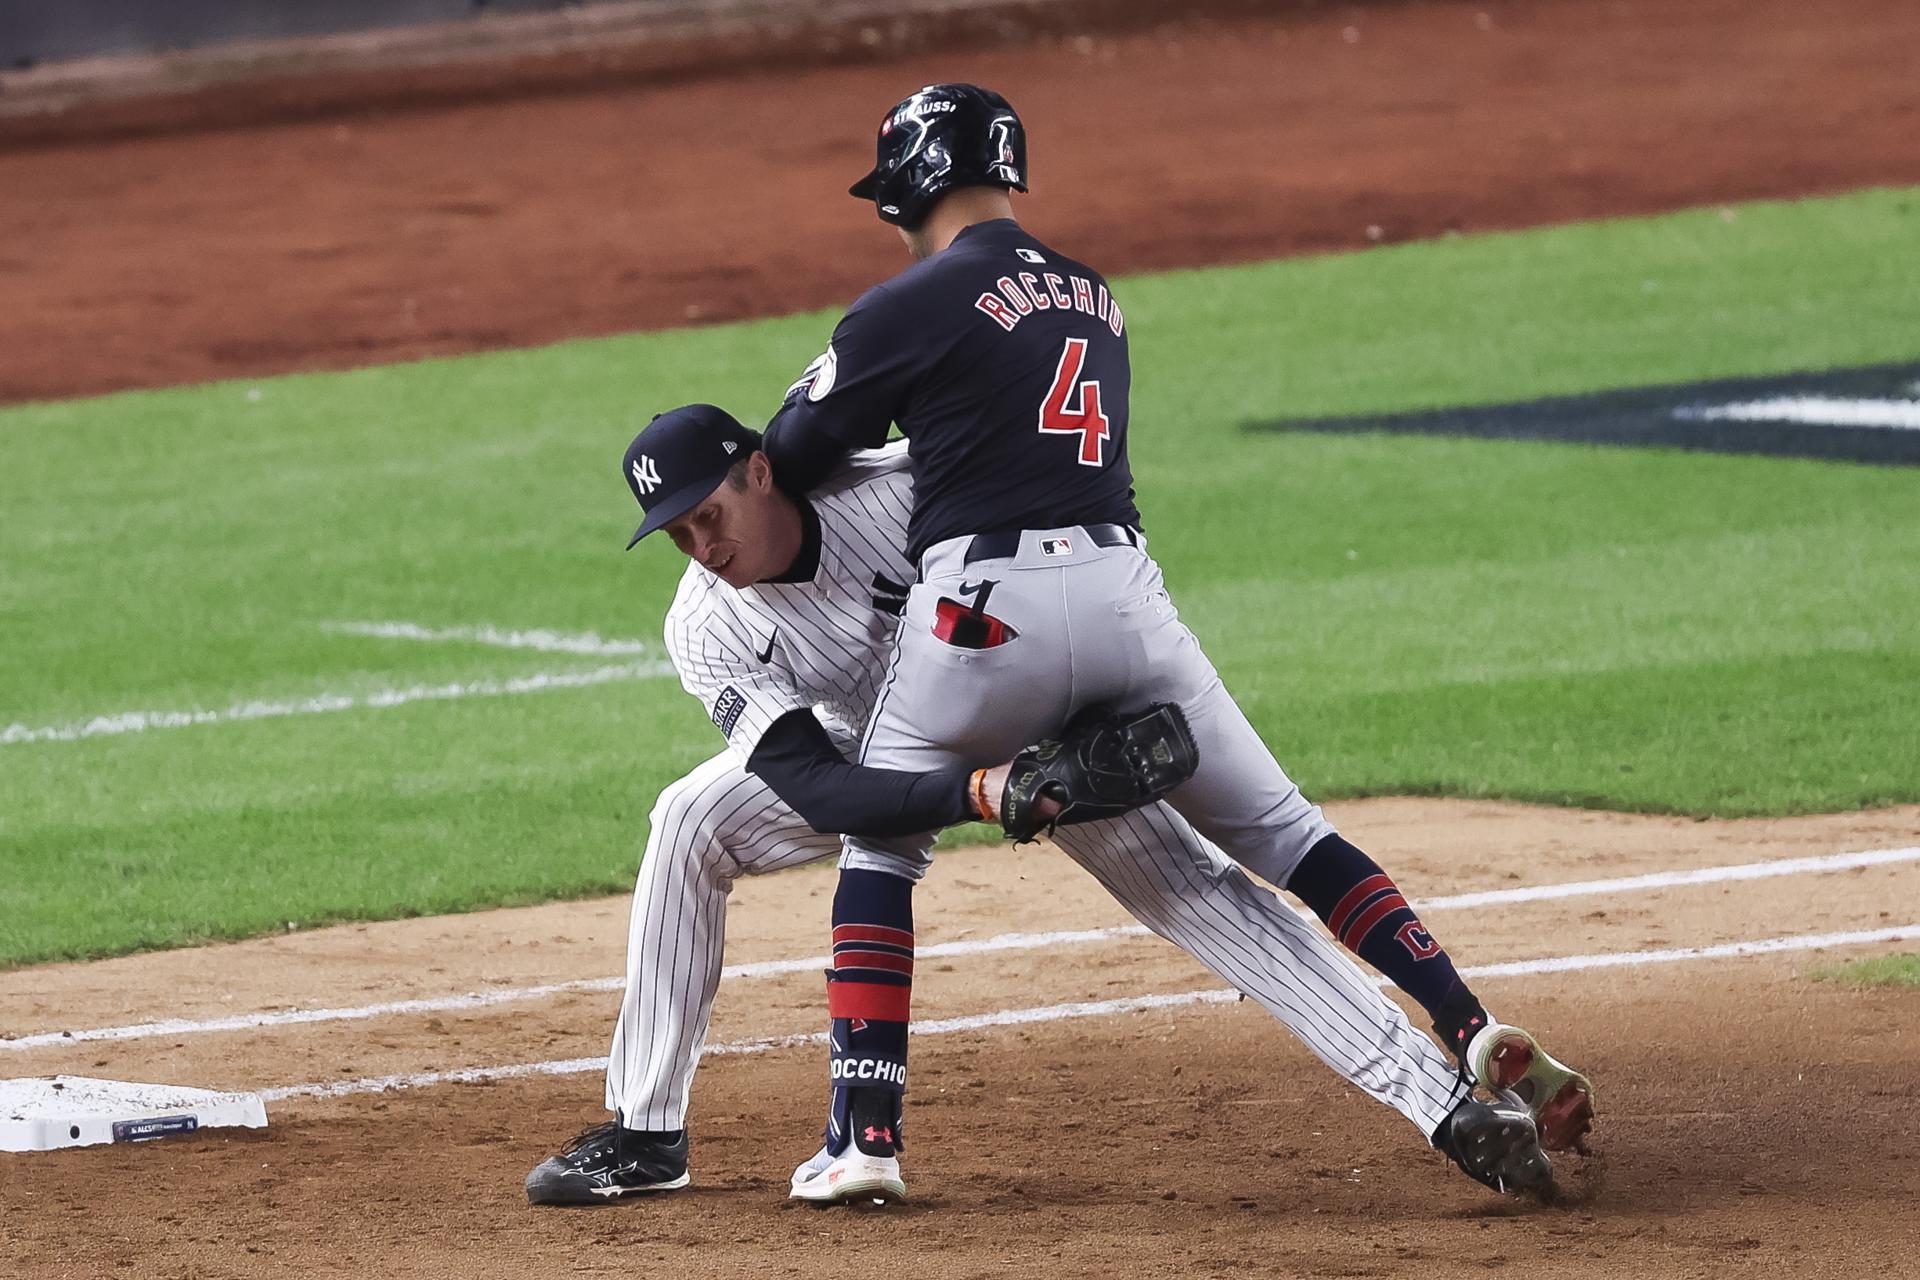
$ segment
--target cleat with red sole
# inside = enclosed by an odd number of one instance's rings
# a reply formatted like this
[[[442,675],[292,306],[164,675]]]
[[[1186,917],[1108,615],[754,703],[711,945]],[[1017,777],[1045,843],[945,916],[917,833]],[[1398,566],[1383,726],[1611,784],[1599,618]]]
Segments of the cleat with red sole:
[[[1517,1027],[1492,1022],[1475,1034],[1467,1052],[1467,1065],[1477,1079],[1488,1088],[1512,1094],[1524,1104],[1538,1126],[1542,1146],[1549,1151],[1584,1149],[1584,1135],[1591,1130],[1594,1116],[1593,1090],[1589,1079],[1550,1056],[1529,1033]]]

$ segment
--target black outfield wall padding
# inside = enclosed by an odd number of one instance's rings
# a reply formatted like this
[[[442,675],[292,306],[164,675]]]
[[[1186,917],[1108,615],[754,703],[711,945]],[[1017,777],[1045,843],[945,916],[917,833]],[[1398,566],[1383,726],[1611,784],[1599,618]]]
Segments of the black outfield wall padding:
[[[26,0],[20,3],[0,3],[0,67],[17,68],[84,57],[194,49],[235,40],[310,36],[467,19],[480,13],[540,11],[576,7],[582,0]]]

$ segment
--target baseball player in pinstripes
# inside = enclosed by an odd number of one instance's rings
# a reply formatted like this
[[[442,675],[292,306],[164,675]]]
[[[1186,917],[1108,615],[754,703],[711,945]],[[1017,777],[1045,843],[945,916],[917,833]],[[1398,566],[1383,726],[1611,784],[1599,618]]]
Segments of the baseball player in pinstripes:
[[[606,1104],[615,1116],[530,1173],[525,1190],[534,1204],[585,1204],[688,1185],[687,1094],[721,973],[726,897],[733,878],[811,862],[839,851],[838,829],[910,831],[974,817],[965,770],[923,777],[848,766],[886,675],[911,568],[903,554],[912,487],[903,445],[857,454],[809,498],[796,501],[775,488],[758,437],[715,408],[694,405],[657,418],[632,444],[625,460],[628,482],[648,514],[636,538],[663,527],[691,558],[668,615],[665,638],[682,680],[725,736],[729,748],[666,789],[655,806],[631,915],[626,988],[606,1076]],[[1059,829],[1055,840],[1147,927],[1181,947],[1275,1015],[1335,1070],[1431,1135],[1457,1109],[1459,1084],[1450,1061],[1337,948],[1203,841],[1165,805],[1112,820]],[[876,963],[909,977],[912,961],[878,933],[864,944]],[[884,1197],[905,1195],[898,1184],[871,1189]]]
[[[766,429],[764,446],[783,484],[804,492],[853,449],[880,444],[895,426],[907,439],[916,482],[906,552],[917,568],[891,670],[861,747],[860,764],[879,770],[938,773],[991,764],[1095,704],[1173,703],[1198,743],[1198,769],[1166,802],[1235,861],[1299,895],[1342,941],[1421,1003],[1466,1073],[1493,1093],[1493,1103],[1464,1102],[1429,1137],[1482,1180],[1550,1188],[1552,1171],[1541,1149],[1574,1145],[1590,1125],[1592,1088],[1521,1029],[1493,1021],[1382,868],[1332,829],[1286,775],[1178,616],[1146,544],[1127,457],[1131,376],[1126,316],[1101,273],[1033,237],[1014,219],[1010,192],[1028,190],[1025,126],[1002,96],[969,84],[939,84],[910,95],[881,120],[873,169],[850,189],[898,232],[915,263],[862,295],[837,325],[804,393],[791,392]],[[820,1202],[899,1186],[898,1136],[905,1087],[911,979],[845,962],[840,947],[880,928],[911,943],[911,889],[931,863],[932,824],[909,836],[849,831],[834,906],[836,967],[827,974],[834,1094],[824,1147],[794,1172],[792,1195]]]

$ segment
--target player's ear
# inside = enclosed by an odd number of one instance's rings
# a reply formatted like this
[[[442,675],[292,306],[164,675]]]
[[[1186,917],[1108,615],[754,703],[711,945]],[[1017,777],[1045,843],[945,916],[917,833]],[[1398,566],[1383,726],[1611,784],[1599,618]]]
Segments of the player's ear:
[[[757,450],[747,460],[747,477],[749,490],[757,494],[767,492],[772,486],[772,473],[770,460],[765,452]]]

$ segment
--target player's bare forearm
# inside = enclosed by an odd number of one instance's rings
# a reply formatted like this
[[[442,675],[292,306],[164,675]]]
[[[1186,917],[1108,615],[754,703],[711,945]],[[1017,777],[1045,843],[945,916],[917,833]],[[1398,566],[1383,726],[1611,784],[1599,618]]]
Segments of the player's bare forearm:
[[[971,789],[975,809],[982,821],[997,822],[1001,821],[1000,800],[1006,790],[1013,765],[1009,763],[974,772]],[[1049,796],[1040,796],[1034,802],[1034,816],[1041,824],[1050,823],[1057,819],[1063,811],[1063,806]]]

